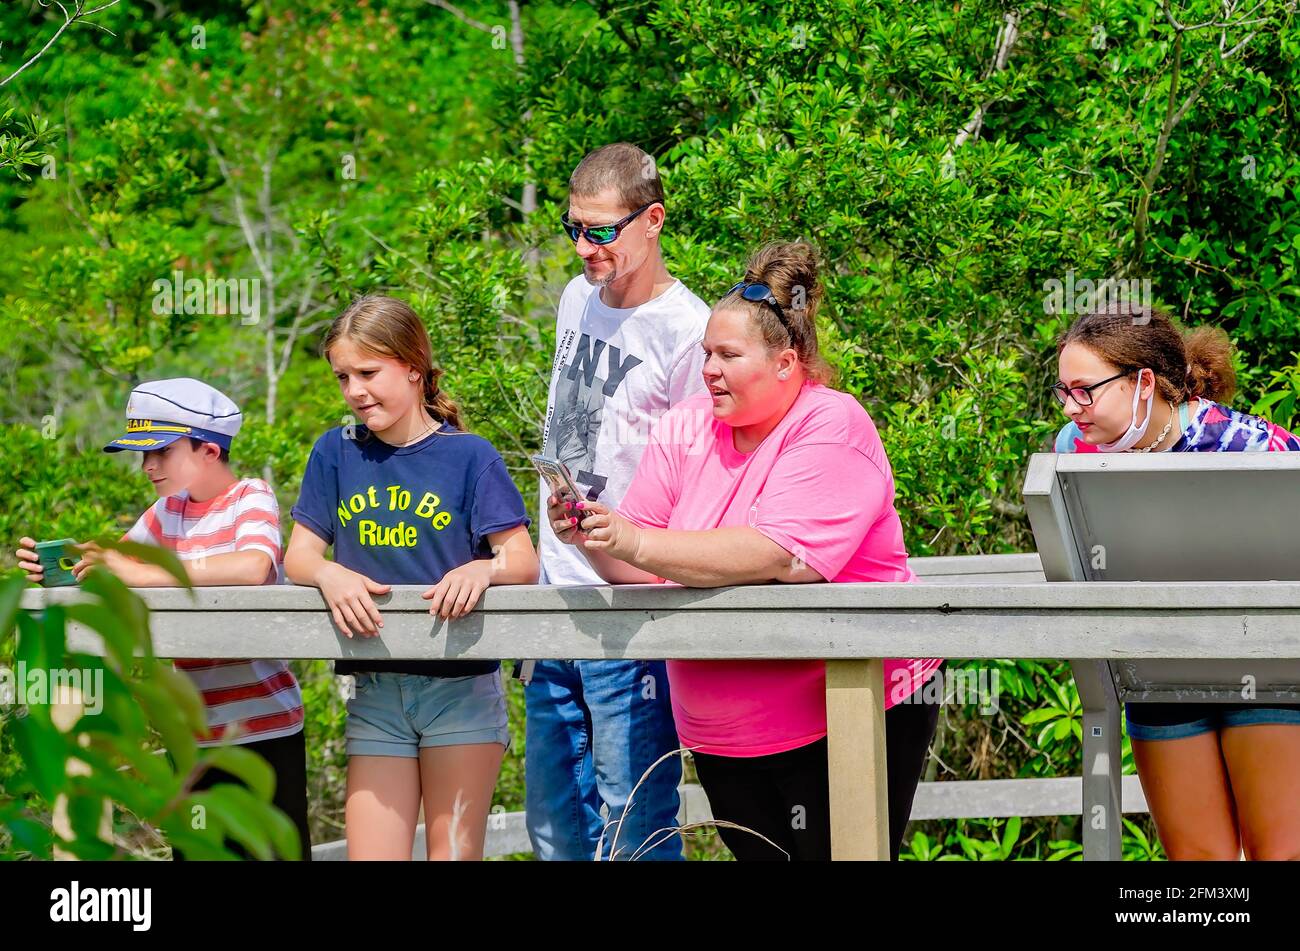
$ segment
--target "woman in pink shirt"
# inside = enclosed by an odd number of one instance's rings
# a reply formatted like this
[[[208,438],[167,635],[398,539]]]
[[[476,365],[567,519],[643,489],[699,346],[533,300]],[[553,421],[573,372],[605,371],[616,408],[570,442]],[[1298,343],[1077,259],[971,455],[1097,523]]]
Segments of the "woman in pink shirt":
[[[871,418],[852,396],[827,387],[831,371],[819,353],[814,318],[822,294],[813,249],[804,243],[770,244],[750,259],[744,278],[714,306],[704,338],[706,392],[678,404],[659,421],[629,489],[616,512],[596,502],[566,503],[552,497],[549,514],[559,537],[583,549],[595,569],[610,583],[670,582],[697,587],[760,583],[911,581],[890,466]],[[681,743],[691,750],[715,817],[739,824],[772,841],[722,827],[720,834],[737,859],[830,859],[824,661],[668,661],[674,715]],[[940,659],[885,660],[887,760],[891,854],[896,858],[939,709],[917,690],[942,663]]]

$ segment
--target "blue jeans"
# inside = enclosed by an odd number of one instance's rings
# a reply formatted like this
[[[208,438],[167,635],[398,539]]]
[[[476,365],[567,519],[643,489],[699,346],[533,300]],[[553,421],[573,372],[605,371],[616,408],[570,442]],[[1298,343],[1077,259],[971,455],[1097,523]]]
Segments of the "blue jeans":
[[[1130,738],[1142,741],[1156,741],[1180,739],[1229,728],[1261,724],[1286,725],[1300,725],[1300,705],[1285,704],[1184,703],[1170,702],[1134,702],[1125,704],[1127,729]]]
[[[385,672],[355,674],[355,696],[347,702],[346,747],[347,755],[386,756],[418,758],[420,748],[496,742],[508,747],[507,709],[500,671],[485,674],[460,677],[441,677]]]
[[[583,661],[537,661],[526,691],[526,739],[525,750],[527,830],[538,859],[592,861],[601,833],[605,829],[602,857],[609,859],[617,832],[616,859],[629,859],[645,842],[660,842],[639,857],[656,860],[681,860],[681,836],[663,831],[677,828],[681,756],[670,756],[656,767],[637,790],[629,810],[625,811],[634,786],[657,759],[678,747],[665,664],[661,661]],[[601,818],[602,804],[608,808],[608,817]]]

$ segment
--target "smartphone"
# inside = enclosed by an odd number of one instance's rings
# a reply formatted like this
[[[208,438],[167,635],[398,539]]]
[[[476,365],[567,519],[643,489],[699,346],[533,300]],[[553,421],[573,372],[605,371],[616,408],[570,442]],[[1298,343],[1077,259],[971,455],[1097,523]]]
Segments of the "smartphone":
[[[68,547],[77,544],[74,539],[67,538],[56,540],[40,542],[35,546],[38,557],[42,566],[43,574],[41,583],[43,587],[57,587],[79,584],[71,570],[80,559],[79,555],[66,553]]]
[[[586,501],[586,497],[577,487],[567,466],[559,460],[542,454],[537,454],[531,457],[532,463],[551,489],[552,494],[562,499],[568,496],[574,501]]]

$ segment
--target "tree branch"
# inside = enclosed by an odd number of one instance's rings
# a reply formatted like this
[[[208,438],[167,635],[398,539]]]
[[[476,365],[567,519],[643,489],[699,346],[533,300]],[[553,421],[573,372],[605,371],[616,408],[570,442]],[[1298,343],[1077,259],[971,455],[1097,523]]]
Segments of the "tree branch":
[[[450,13],[472,28],[489,33],[493,33],[493,27],[472,18],[447,0],[424,0],[429,4],[440,8]]]
[[[612,4],[606,0],[588,0],[594,8],[599,18],[615,33],[628,49],[634,52],[640,52],[641,45],[635,34],[635,22],[631,35],[626,32],[618,16],[619,11],[614,9]]]
[[[211,138],[206,139],[210,152],[216,160],[223,177],[231,189],[236,213],[245,242],[264,281],[271,281],[273,276],[269,274],[269,266],[263,258],[255,236],[238,187],[223,156]]]
[[[1142,180],[1142,189],[1133,223],[1134,246],[1130,256],[1119,272],[1119,276],[1127,276],[1139,269],[1144,255],[1149,225],[1149,210],[1156,183],[1163,166],[1172,133],[1182,121],[1208,85],[1220,72],[1225,64],[1260,34],[1254,29],[1230,49],[1225,51],[1227,30],[1232,27],[1258,22],[1249,18],[1258,10],[1258,5],[1237,21],[1229,21],[1236,3],[1225,2],[1225,20],[1221,23],[1210,21],[1192,26],[1181,25],[1174,16],[1170,0],[1163,0],[1162,5],[1166,18],[1174,32],[1173,61],[1164,118],[1157,139],[1152,163]],[[1179,84],[1183,66],[1184,34],[1213,26],[1221,29],[1218,55],[1188,94],[1179,102]],[[1294,10],[1296,3],[1292,0],[1287,10]]]
[[[994,74],[1005,70],[1010,54],[1019,34],[1020,13],[1013,10],[1005,14],[1003,25],[999,29],[994,59],[985,77],[986,79]],[[956,136],[952,144],[947,150],[943,161],[946,167],[950,164],[955,153],[968,139],[978,138],[987,111],[995,100],[990,99],[978,105]]]
[[[71,15],[65,6],[57,0],[39,0],[41,7],[57,6],[64,16],[64,22],[42,48],[9,76],[0,81],[0,89],[6,85],[43,56],[65,31],[75,23],[117,4],[121,0],[111,0],[88,11],[84,9],[84,0],[75,0]]]
[[[278,375],[282,376],[286,373],[292,356],[293,350],[300,333],[303,319],[311,312],[309,307],[319,276],[319,271],[314,271],[304,289],[295,315],[282,349],[280,362],[278,368]]]

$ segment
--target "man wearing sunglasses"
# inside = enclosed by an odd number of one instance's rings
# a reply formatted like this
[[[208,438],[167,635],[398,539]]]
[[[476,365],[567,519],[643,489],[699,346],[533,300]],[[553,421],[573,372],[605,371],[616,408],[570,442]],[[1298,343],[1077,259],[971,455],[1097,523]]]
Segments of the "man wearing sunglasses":
[[[614,143],[589,153],[572,173],[568,207],[559,222],[583,263],[583,273],[569,282],[560,299],[543,452],[564,462],[585,498],[616,506],[629,486],[654,423],[673,405],[704,390],[702,340],[710,308],[667,272],[658,242],[666,214],[662,187],[653,158],[632,144]],[[628,858],[646,842],[660,842],[640,857],[655,859],[681,859],[680,837],[662,832],[676,826],[681,759],[669,756],[651,771],[656,761],[678,747],[664,661],[540,661],[527,665],[526,807],[529,836],[540,859],[592,860],[603,832],[602,858]],[[559,541],[547,520],[538,519],[542,584],[589,585],[605,583],[578,550]],[[546,512],[551,489],[542,480],[540,511]],[[632,789],[651,770],[626,811]],[[618,855],[609,855],[616,830]]]

